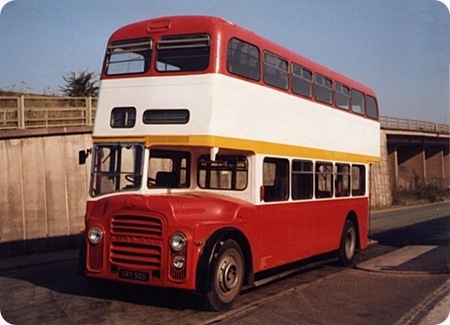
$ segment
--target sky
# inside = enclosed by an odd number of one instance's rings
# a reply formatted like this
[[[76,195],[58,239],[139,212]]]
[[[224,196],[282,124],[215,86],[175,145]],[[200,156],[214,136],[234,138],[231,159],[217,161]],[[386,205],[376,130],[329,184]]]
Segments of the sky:
[[[7,2],[0,12],[0,89],[33,93],[57,93],[65,83],[62,77],[74,72],[78,73],[86,70],[99,75],[108,38],[118,28],[137,21],[171,15],[209,15],[222,17],[253,31],[277,43],[370,87],[377,93],[381,115],[450,124],[450,76],[450,18],[449,11],[445,4],[436,0],[219,0],[18,0],[12,1],[0,0],[0,4]]]

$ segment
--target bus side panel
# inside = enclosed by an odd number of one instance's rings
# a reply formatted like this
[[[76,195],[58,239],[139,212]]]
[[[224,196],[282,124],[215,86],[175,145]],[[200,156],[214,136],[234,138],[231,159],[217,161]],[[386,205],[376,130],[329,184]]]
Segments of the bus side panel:
[[[261,271],[317,255],[337,250],[339,247],[342,233],[346,219],[351,216],[355,216],[359,233],[361,248],[365,248],[367,244],[367,207],[368,201],[367,197],[335,200],[318,200],[303,202],[261,205],[257,209],[257,218],[261,228],[258,243],[255,247],[254,256],[254,266],[255,272]]]
[[[349,218],[356,217],[357,226],[359,230],[359,236],[361,243],[367,243],[367,207],[368,201],[367,197],[360,197],[362,198],[337,199],[321,201],[316,201],[315,217],[313,234],[314,244],[313,255],[315,255],[339,249],[342,232],[344,228],[346,219]]]

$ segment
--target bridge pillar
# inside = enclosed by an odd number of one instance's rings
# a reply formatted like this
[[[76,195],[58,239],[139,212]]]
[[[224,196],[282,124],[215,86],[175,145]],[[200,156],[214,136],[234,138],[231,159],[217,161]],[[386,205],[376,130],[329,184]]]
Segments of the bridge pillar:
[[[398,178],[397,187],[399,187],[408,190],[415,189],[418,184],[422,182],[426,178],[425,157],[425,153],[424,149],[422,145],[412,145],[414,146],[402,147],[397,147],[398,171]]]
[[[443,163],[444,177],[446,180],[447,186],[445,187],[449,188],[450,186],[450,157],[449,152],[450,146],[445,146],[443,149]]]
[[[390,183],[393,189],[397,188],[398,184],[398,158],[397,145],[391,145],[393,144],[389,145],[388,146],[388,152],[387,156],[389,169],[389,175]]]
[[[418,185],[428,184],[436,186],[442,189],[447,189],[450,184],[450,168],[449,145],[449,139],[439,134],[437,136],[432,134],[420,134],[419,136],[409,133],[389,133],[394,131],[388,131],[388,159],[392,189],[415,190]]]
[[[440,187],[442,187],[441,180],[445,178],[444,173],[444,160],[443,147],[429,147],[425,149],[426,165],[426,182]]]

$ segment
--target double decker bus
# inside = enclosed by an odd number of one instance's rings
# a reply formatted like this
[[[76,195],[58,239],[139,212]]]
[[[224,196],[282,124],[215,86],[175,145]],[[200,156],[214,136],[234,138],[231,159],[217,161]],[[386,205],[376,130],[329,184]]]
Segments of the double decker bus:
[[[141,21],[119,29],[109,38],[101,76],[100,89],[91,150],[80,152],[81,164],[91,152],[92,164],[85,222],[85,238],[80,257],[84,273],[93,286],[111,281],[187,290],[202,296],[208,308],[218,310],[229,308],[244,288],[263,282],[263,276],[280,269],[321,254],[334,254],[343,265],[350,265],[357,250],[368,247],[369,167],[380,160],[379,115],[375,93],[371,89],[224,19],[205,16],[173,16]]]

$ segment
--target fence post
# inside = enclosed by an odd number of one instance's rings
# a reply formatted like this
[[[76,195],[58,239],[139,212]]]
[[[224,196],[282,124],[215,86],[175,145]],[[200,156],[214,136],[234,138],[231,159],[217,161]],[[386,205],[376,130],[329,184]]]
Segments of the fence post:
[[[92,97],[90,96],[86,98],[86,126],[91,126],[92,124]]]
[[[20,129],[24,129],[26,128],[25,117],[25,104],[24,95],[20,95],[20,96],[18,99],[18,128]]]

